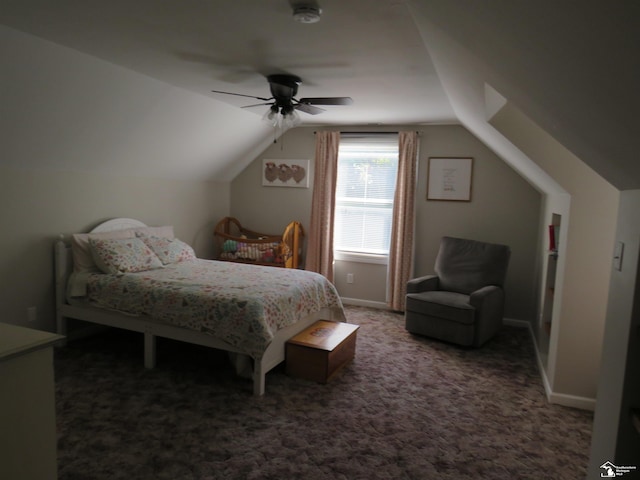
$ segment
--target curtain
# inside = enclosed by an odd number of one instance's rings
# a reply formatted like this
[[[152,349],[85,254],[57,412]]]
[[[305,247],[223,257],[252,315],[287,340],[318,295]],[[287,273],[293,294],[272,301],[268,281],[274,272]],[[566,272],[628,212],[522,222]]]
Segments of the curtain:
[[[389,307],[396,311],[405,311],[405,305],[406,285],[412,274],[414,246],[415,195],[417,171],[418,137],[417,132],[399,132],[399,157],[394,206],[393,221],[391,234],[389,260]]]
[[[316,133],[315,165],[310,223],[308,235],[307,251],[305,264],[307,269],[324,275],[329,281],[333,282],[333,233],[335,196],[338,154],[340,138],[340,133],[324,131]]]

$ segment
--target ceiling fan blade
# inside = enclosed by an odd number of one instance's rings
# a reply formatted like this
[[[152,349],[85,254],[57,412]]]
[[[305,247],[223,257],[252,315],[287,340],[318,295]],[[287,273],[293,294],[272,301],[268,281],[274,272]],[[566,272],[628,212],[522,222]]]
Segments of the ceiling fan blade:
[[[251,108],[261,106],[274,105],[274,102],[265,102],[267,103],[263,103],[248,105],[240,107],[242,108]]]
[[[303,98],[298,101],[302,104],[315,105],[350,105],[353,103],[353,99],[350,97],[311,97],[309,98]]]
[[[241,94],[229,92],[222,91],[212,90],[213,93],[217,93],[222,94],[231,95],[244,97],[251,98],[264,101],[269,101],[273,99],[271,98],[266,98],[248,95]]]
[[[299,103],[294,106],[295,109],[312,115],[316,115],[321,113],[325,111],[325,110],[306,103]]]

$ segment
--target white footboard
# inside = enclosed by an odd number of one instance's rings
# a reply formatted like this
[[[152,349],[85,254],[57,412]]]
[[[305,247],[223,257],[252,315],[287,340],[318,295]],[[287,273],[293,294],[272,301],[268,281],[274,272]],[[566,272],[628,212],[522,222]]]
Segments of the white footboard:
[[[254,365],[253,382],[255,395],[263,395],[265,391],[265,377],[266,373],[285,360],[285,345],[288,340],[308,327],[316,321],[320,319],[335,320],[344,321],[344,318],[337,318],[333,310],[328,308],[321,311],[303,318],[297,322],[278,331],[264,353],[260,361],[256,361]]]

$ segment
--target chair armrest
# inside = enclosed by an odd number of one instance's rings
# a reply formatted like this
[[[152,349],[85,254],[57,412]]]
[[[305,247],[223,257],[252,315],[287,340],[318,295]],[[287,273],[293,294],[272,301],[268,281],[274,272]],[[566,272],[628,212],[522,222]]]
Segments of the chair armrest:
[[[428,275],[409,280],[407,283],[407,293],[417,293],[425,291],[429,291],[438,290],[439,284],[439,277],[436,275]]]
[[[474,345],[479,346],[494,335],[501,327],[503,322],[503,314],[505,294],[501,287],[493,286],[487,286],[471,293],[469,303],[476,308],[476,332],[474,336]]]
[[[469,303],[478,310],[483,308],[483,305],[492,303],[498,305],[502,304],[504,300],[504,292],[501,287],[490,285],[481,288],[471,293]]]

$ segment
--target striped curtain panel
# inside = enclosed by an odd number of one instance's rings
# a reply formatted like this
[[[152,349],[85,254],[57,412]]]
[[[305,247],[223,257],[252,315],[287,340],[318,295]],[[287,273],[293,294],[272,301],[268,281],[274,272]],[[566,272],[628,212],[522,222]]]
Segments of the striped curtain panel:
[[[340,132],[325,132],[316,132],[315,165],[310,223],[308,235],[305,269],[319,273],[325,276],[329,281],[333,282],[333,235],[336,181],[338,155],[340,139]]]
[[[388,277],[389,297],[388,305],[393,310],[403,312],[405,308],[406,285],[411,276],[413,269],[414,246],[415,208],[415,195],[417,176],[418,142],[418,135],[415,131],[399,133],[399,154],[398,169],[394,203],[393,221],[390,244]]]

